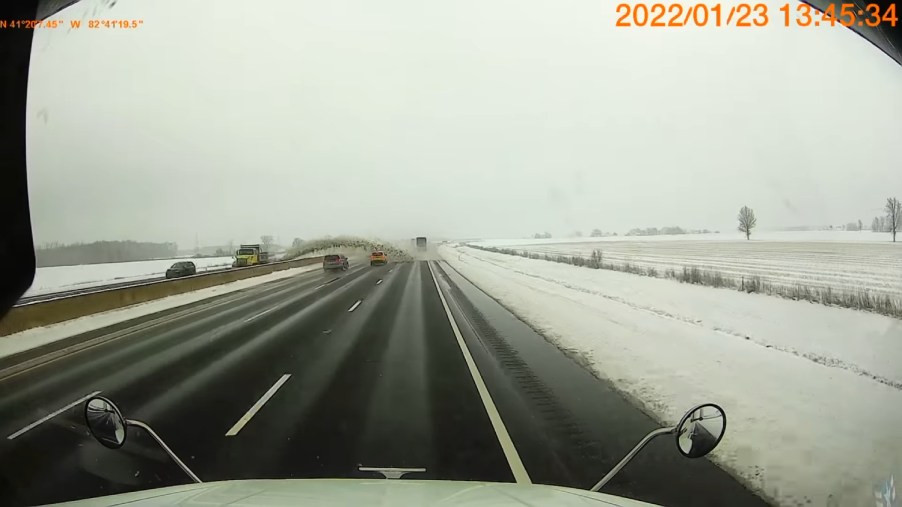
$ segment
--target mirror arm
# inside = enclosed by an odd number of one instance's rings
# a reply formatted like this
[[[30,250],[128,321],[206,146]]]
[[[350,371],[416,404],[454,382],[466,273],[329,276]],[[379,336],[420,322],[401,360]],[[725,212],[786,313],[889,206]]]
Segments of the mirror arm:
[[[150,435],[195,483],[203,483],[178,457],[164,442],[149,426],[142,422],[135,420],[125,420],[126,425],[138,427],[146,431]]]
[[[676,430],[676,426],[669,428],[660,428],[649,433],[613,468],[599,481],[589,490],[593,492],[597,492],[607,483],[637,454],[652,440],[657,437],[662,435],[671,434]]]

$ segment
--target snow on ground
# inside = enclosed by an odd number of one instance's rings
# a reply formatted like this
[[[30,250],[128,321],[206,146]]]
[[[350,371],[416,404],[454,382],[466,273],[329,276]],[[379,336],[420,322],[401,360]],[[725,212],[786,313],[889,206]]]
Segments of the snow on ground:
[[[697,234],[642,236],[624,236],[585,237],[536,239],[532,238],[490,239],[475,240],[471,242],[483,246],[512,246],[542,244],[573,243],[581,243],[635,241],[665,242],[670,241],[747,241],[744,234],[737,231]],[[876,233],[869,231],[851,231],[826,230],[822,231],[754,231],[749,242],[830,242],[869,243],[887,243],[892,241],[891,235],[887,233]]]
[[[873,487],[880,481],[902,476],[902,355],[902,321],[861,312],[623,273],[585,268],[463,248],[442,247],[439,252],[450,265],[565,350],[585,358],[600,377],[605,378],[662,421],[673,424],[693,404],[710,401],[723,405],[728,417],[727,435],[711,458],[770,499],[784,505],[874,505]]]
[[[0,341],[0,358],[34,348],[62,339],[143,316],[210,298],[219,295],[229,293],[297,275],[303,273],[322,269],[322,265],[315,264],[307,266],[284,270],[181,294],[171,296],[127,307],[87,316],[44,327],[31,329],[2,337]]]
[[[509,246],[532,252],[582,256],[588,258],[595,249],[601,250],[605,263],[629,264],[646,269],[653,266],[661,273],[668,269],[679,271],[684,267],[696,267],[737,280],[756,276],[766,283],[791,287],[801,285],[810,288],[855,293],[865,289],[872,295],[889,295],[895,298],[902,296],[902,244],[889,243],[887,234],[866,232],[814,231],[802,232],[759,234],[753,241],[746,241],[742,235],[724,234],[633,237],[579,238],[560,240],[492,240],[473,243],[486,246]],[[879,242],[867,240],[874,237],[881,238]]]
[[[36,269],[34,281],[32,285],[24,295],[28,296],[97,286],[134,280],[140,280],[156,276],[163,276],[168,268],[175,262],[187,260],[195,263],[199,274],[206,270],[230,266],[233,259],[229,257],[214,257],[212,258],[186,258],[99,264],[90,264],[70,266],[41,267]]]

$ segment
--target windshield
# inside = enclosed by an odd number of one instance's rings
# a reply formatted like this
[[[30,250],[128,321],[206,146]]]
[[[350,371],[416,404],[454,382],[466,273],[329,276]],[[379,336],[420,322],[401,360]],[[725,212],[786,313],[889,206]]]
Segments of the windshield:
[[[84,409],[93,395],[107,398],[125,419],[149,426],[189,471],[205,482],[250,479],[422,480],[441,491],[440,480],[592,488],[653,429],[675,427],[687,410],[706,402],[720,406],[722,438],[704,425],[654,440],[599,491],[661,505],[870,505],[902,477],[902,122],[902,67],[856,32],[876,22],[894,42],[899,5],[838,3],[830,16],[803,2],[707,2],[307,0],[266,3],[231,0],[81,0],[28,30],[32,37],[25,116],[28,194],[37,268],[34,283],[0,325],[0,505],[35,505],[185,484],[193,480],[142,425],[116,426],[112,410],[91,413],[108,438],[91,436]],[[2,266],[7,274],[29,267],[30,257]],[[489,493],[480,489],[448,500],[462,503]]]

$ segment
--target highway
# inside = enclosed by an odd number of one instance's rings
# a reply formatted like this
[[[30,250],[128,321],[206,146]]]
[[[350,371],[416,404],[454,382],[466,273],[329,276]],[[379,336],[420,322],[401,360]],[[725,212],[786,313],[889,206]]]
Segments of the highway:
[[[146,284],[148,283],[163,282],[167,280],[164,274],[160,274],[145,278],[120,282],[114,282],[73,289],[55,291],[25,296],[21,297],[18,301],[15,306],[20,306],[59,298],[75,296],[100,291]],[[201,276],[231,269],[241,269],[243,268],[221,267],[214,267],[208,269],[198,270],[197,274],[191,276]]]
[[[46,301],[59,298],[70,297],[100,291],[139,285],[154,282],[166,281],[165,276],[160,275],[138,280],[132,280],[124,282],[115,282],[102,285],[50,292],[20,297],[15,306],[19,306]]]
[[[94,292],[158,282],[163,282],[167,281],[164,273],[155,275],[144,278],[125,281],[105,283],[90,286],[64,290],[55,290],[51,292],[23,296],[17,302],[15,306],[20,306],[59,298],[76,296]],[[247,269],[247,267],[242,267],[238,268],[229,266],[222,267],[214,266],[204,268],[198,268],[197,273],[190,276],[202,276],[216,273],[228,270]],[[276,257],[272,257],[272,263],[279,263],[285,254],[280,254]],[[189,257],[183,260],[191,260]],[[182,279],[187,277],[177,278]]]
[[[123,449],[107,450],[89,436],[83,422],[83,400],[95,391],[116,401],[126,417],[147,422],[203,481],[254,478],[380,477],[359,467],[396,467],[426,469],[404,478],[528,482],[590,488],[647,432],[658,425],[442,262],[424,260],[377,267],[359,264],[342,273],[311,272],[218,297],[110,329],[118,338],[0,381],[0,505],[32,505],[189,482],[187,478],[141,430],[131,429]],[[760,499],[706,459],[690,460],[680,457],[671,439],[661,437],[640,454],[602,491],[667,505],[765,505]]]

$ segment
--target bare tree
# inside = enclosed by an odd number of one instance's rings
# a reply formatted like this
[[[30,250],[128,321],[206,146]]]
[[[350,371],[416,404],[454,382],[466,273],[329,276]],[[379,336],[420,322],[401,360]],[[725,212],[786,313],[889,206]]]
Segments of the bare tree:
[[[271,235],[262,235],[261,238],[261,242],[263,246],[264,251],[269,252],[271,251],[271,248],[274,243],[274,237]]]
[[[600,229],[596,228],[592,230],[590,236],[593,237],[601,237],[603,236],[603,232]]]
[[[755,227],[757,223],[755,215],[753,210],[747,206],[743,206],[740,210],[738,217],[739,224],[738,231],[745,233],[747,240],[750,239],[751,230]]]
[[[873,232],[880,232],[880,222],[878,217],[874,217],[872,221],[871,230]]]
[[[896,234],[902,223],[902,203],[896,198],[888,198],[885,206],[886,216],[886,225],[888,232],[892,232],[893,242],[896,242]]]
[[[292,243],[292,248],[297,249],[298,249],[302,246],[303,242],[304,241],[300,238],[294,238],[293,242]]]
[[[863,223],[861,219],[858,219],[858,231],[861,232],[863,228]]]

